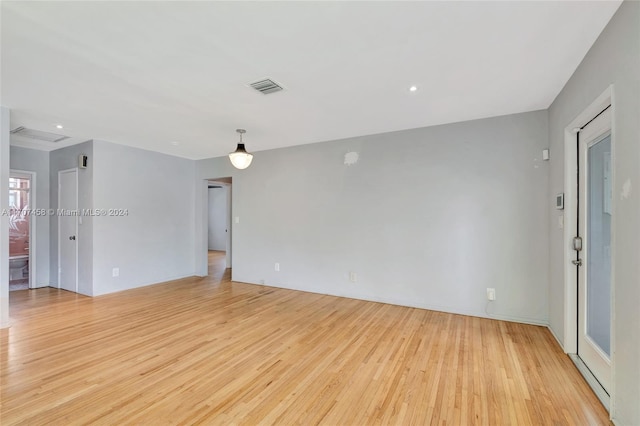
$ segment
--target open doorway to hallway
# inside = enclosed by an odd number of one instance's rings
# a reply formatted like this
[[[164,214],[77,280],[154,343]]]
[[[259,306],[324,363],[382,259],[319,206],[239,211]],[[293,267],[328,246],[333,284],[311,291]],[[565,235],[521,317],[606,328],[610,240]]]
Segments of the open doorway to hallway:
[[[9,291],[25,290],[33,287],[34,257],[30,248],[35,246],[33,240],[35,224],[32,220],[31,211],[35,211],[33,205],[33,194],[34,173],[12,170],[9,179],[9,253]]]
[[[231,280],[231,268],[226,268],[225,252],[219,251],[208,251],[208,272],[207,276],[215,282],[226,282]]]
[[[207,193],[207,238],[208,260],[208,275],[217,274],[222,270],[230,274],[230,269],[232,265],[232,232],[231,213],[232,181],[232,177],[223,177],[224,178],[209,179]]]

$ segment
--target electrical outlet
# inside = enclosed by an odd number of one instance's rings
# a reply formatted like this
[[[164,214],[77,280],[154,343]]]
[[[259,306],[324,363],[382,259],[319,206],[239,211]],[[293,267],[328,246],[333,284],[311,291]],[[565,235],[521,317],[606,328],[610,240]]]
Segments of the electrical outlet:
[[[357,274],[354,272],[350,272],[349,274],[349,278],[350,282],[355,283],[357,282]]]
[[[279,272],[280,270],[280,265],[279,263],[275,263],[274,270]]]
[[[113,268],[112,272],[112,276],[115,277],[119,277],[119,268]]]
[[[490,301],[494,301],[496,298],[496,293],[495,288],[487,288],[487,299]]]

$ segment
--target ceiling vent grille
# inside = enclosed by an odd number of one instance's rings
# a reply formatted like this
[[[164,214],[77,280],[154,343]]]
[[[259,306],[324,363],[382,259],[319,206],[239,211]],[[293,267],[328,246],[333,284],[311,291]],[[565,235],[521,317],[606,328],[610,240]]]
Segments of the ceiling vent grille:
[[[251,87],[260,92],[264,94],[268,94],[276,92],[283,90],[283,88],[271,79],[264,79],[250,84]]]
[[[11,134],[13,134],[30,139],[55,143],[62,141],[69,138],[68,136],[26,128],[21,126],[10,131]]]

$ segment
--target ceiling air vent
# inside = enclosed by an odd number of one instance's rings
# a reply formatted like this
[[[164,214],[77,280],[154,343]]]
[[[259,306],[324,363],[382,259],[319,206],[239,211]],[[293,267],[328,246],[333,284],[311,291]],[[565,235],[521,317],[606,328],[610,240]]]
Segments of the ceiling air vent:
[[[282,87],[270,79],[263,79],[265,80],[258,81],[250,84],[251,87],[264,94],[268,94],[279,91],[283,90],[283,87]]]
[[[26,128],[21,126],[10,131],[10,133],[23,137],[36,140],[49,142],[56,143],[69,138],[68,136]]]

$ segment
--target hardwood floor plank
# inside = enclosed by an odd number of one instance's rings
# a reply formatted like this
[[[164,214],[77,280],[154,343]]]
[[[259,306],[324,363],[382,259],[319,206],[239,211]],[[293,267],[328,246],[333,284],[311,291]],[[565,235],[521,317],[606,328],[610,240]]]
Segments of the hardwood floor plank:
[[[247,424],[408,425],[474,425],[609,424],[607,413],[546,328],[295,291],[231,282],[222,252],[210,254],[210,277],[185,279],[93,298],[50,288],[10,292],[13,327],[0,331],[0,424],[5,425]]]

